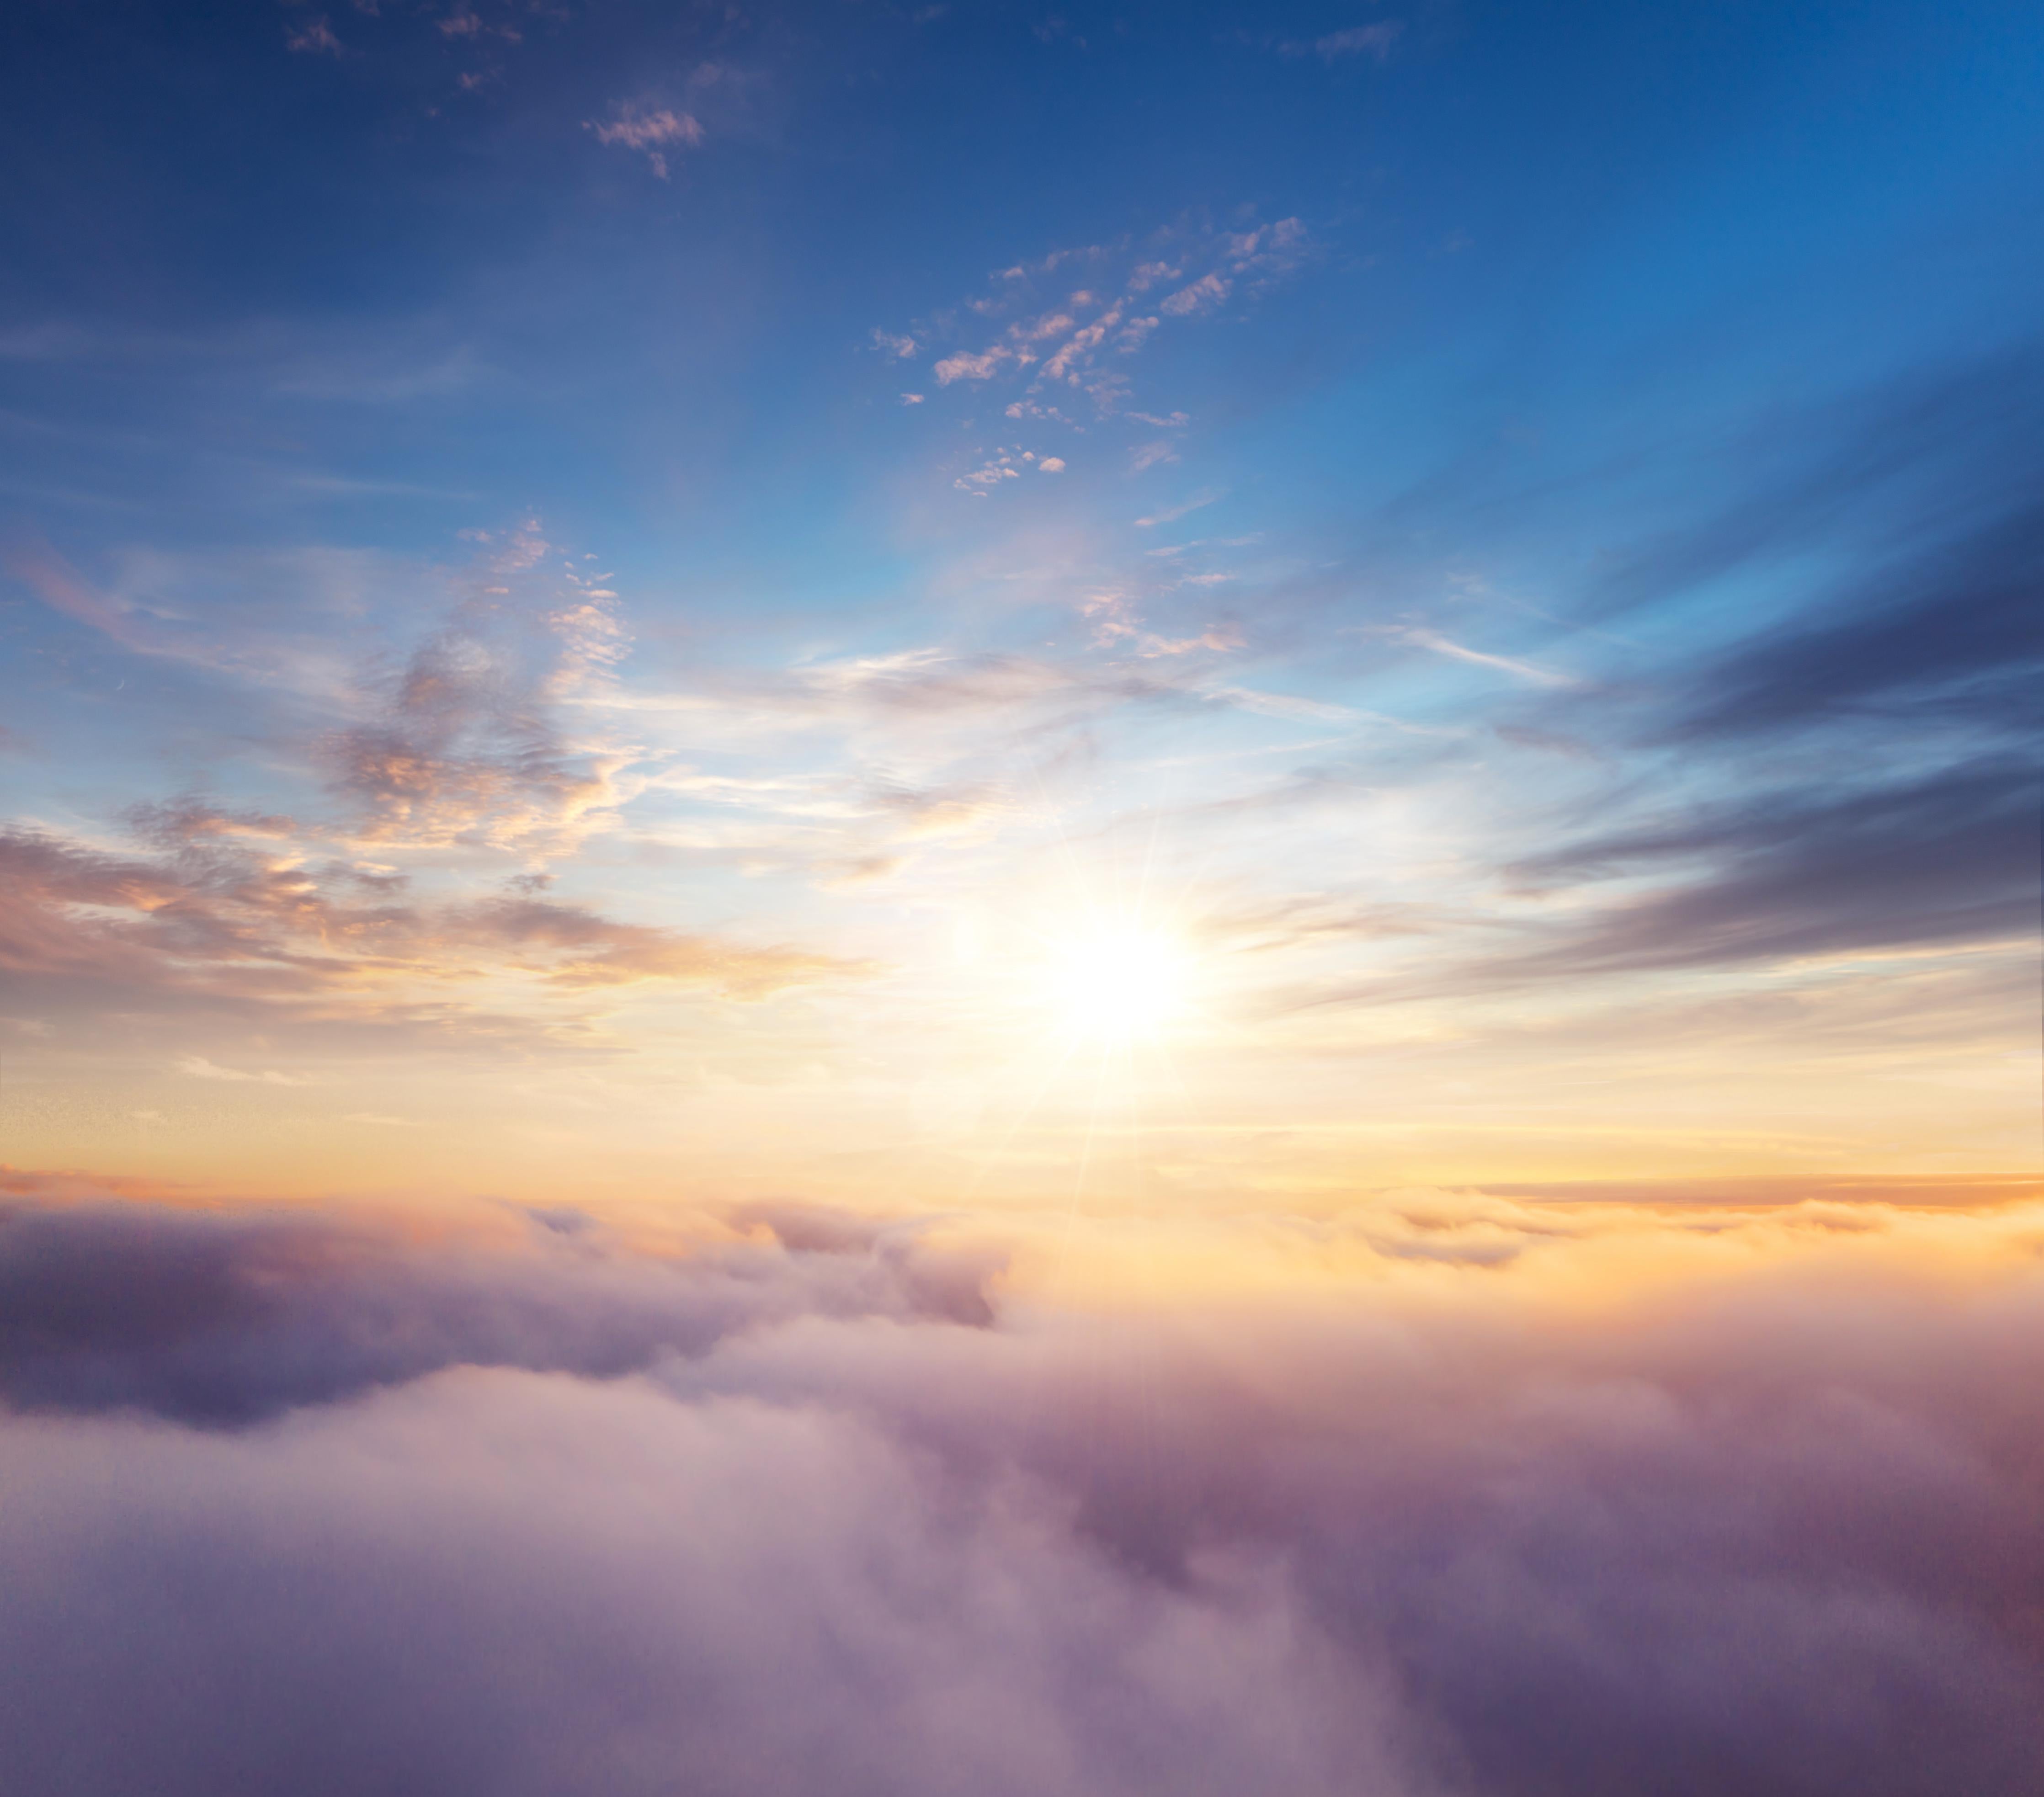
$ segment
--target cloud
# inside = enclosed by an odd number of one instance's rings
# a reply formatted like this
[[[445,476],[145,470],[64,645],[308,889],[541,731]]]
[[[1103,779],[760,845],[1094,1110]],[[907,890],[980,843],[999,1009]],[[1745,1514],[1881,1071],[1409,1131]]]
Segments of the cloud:
[[[912,359],[918,353],[919,346],[913,336],[890,333],[876,326],[870,333],[872,342],[892,359],[897,361]]]
[[[1721,658],[1696,684],[1688,712],[1673,724],[1670,734],[1689,740],[1773,732],[1859,719],[1876,721],[1897,704],[1958,705],[1987,720],[2020,713],[2044,663],[2044,631],[2037,601],[2044,572],[2044,501],[2011,509],[1972,534],[1927,548],[1856,582],[1816,615],[1746,643]]]
[[[11,1470],[0,1526],[0,1649],[14,1776],[62,1797],[389,1787],[425,1776],[444,1797],[562,1793],[1150,1794],[1520,1797],[1661,1788],[1676,1767],[1698,1791],[2027,1797],[2044,1744],[2044,1671],[2031,1615],[2043,1580],[2037,1384],[2009,1375],[2044,1350],[2044,1293],[2015,1242],[2024,1218],[1930,1220],[1881,1205],[1682,1219],[1450,1192],[1385,1193],[1331,1223],[1265,1218],[1144,1242],[1255,1258],[1279,1238],[1368,1269],[1335,1301],[1297,1294],[1232,1304],[1224,1330],[1195,1304],[1092,1314],[1034,1300],[1005,1311],[997,1265],[932,1227],[786,1205],[662,1252],[636,1248],[564,1207],[432,1235],[362,1218],[19,1203],[0,1224],[0,1442]],[[1588,1311],[1529,1303],[1543,1263],[1596,1265],[1601,1242],[1676,1255],[1691,1271]]]
[[[313,17],[301,27],[286,31],[286,48],[293,52],[340,56],[344,48],[332,29],[328,18],[323,15]]]
[[[588,907],[531,898],[408,901],[401,880],[340,861],[307,866],[296,844],[202,827],[188,804],[163,824],[140,812],[142,830],[169,850],[148,856],[121,856],[44,832],[0,831],[0,964],[21,990],[48,991],[75,1008],[144,1016],[193,1008],[359,1022],[367,1027],[457,1028],[469,1013],[457,996],[462,985],[491,975],[523,976],[533,998],[655,981],[685,985],[747,1000],[816,980],[855,977],[868,970],[826,955],[607,918]],[[178,1063],[187,1075],[213,1080],[302,1084],[282,1073],[249,1074],[189,1054]]]
[[[1004,793],[982,785],[966,785],[918,788],[885,781],[878,786],[874,795],[881,806],[904,820],[903,835],[911,839],[974,833],[1008,814],[1013,808]]]
[[[1065,471],[1066,464],[1063,459],[1055,456],[1049,456],[1043,459],[1038,464],[1039,472],[1057,473]]]
[[[1232,685],[1218,685],[1205,689],[1215,699],[1258,714],[1312,724],[1353,726],[1369,715],[1346,706],[1311,700],[1294,695],[1274,693]],[[1211,646],[1224,648],[1239,646],[1231,640],[1224,640]]]
[[[471,595],[412,653],[400,674],[383,683],[376,716],[331,732],[317,750],[335,794],[354,810],[353,832],[359,842],[486,845],[545,854],[566,853],[627,796],[620,779],[630,756],[590,743],[571,747],[562,738],[559,702],[602,695],[630,647],[612,589],[589,585],[571,573],[556,583],[535,573],[552,547],[531,524],[515,532],[474,570]]]
[[[584,129],[594,131],[600,144],[620,146],[645,153],[651,171],[661,180],[670,179],[666,150],[674,147],[696,148],[705,140],[704,128],[693,114],[663,108],[648,111],[631,102],[619,102],[614,109],[615,117],[608,122],[585,121]]]
[[[1585,838],[1513,865],[1507,874],[1529,890],[1572,885],[1588,898],[1599,880],[1636,881],[1663,870],[1664,885],[1577,917],[1565,943],[1535,952],[1520,965],[1531,970],[1577,972],[1880,951],[1930,944],[2026,939],[2035,932],[2040,794],[2037,770],[2023,760],[1988,758],[1942,770],[1819,797],[1765,790],[1681,819]]]
[[[1120,324],[1123,315],[1119,305],[1111,307],[1089,324],[1078,329],[1043,363],[1043,377],[1045,380],[1063,381],[1073,385],[1081,385],[1077,371],[1089,359],[1093,352]],[[1069,319],[1060,322],[1069,324]]]
[[[2034,684],[2044,673],[2044,626],[2034,601],[2044,555],[2044,347],[2035,342],[1831,399],[1727,447],[1739,474],[1729,498],[1683,528],[1657,534],[1616,561],[1589,594],[1591,616],[1638,614],[1737,579],[1754,588],[1790,579],[1797,598],[1785,623],[1757,632],[1692,665],[1664,728],[1669,740],[1727,743],[1822,727],[1885,733],[1902,705],[1922,727],[1955,720],[2027,736],[2034,728]],[[1812,586],[1805,557],[1840,570]]]
[[[48,608],[98,631],[125,648],[144,655],[163,652],[131,610],[94,590],[62,556],[40,541],[17,541],[7,546],[2,564],[9,574],[29,587]]]
[[[179,1071],[191,1077],[214,1081],[244,1083],[262,1083],[288,1087],[304,1086],[312,1082],[275,1070],[254,1073],[217,1065],[195,1054],[179,1057],[175,1064]]]
[[[1210,271],[1195,282],[1165,298],[1160,303],[1160,310],[1174,316],[1185,317],[1212,309],[1225,301],[1231,290],[1231,283],[1216,272]]]
[[[960,351],[937,362],[933,370],[940,385],[947,386],[960,378],[982,381],[990,378],[1004,362],[1014,359],[1014,352],[999,344],[977,355]]]
[[[742,947],[724,940],[663,928],[611,921],[585,908],[532,900],[504,900],[455,912],[440,925],[436,946],[449,950],[498,943],[516,953],[521,964],[552,984],[577,990],[659,981],[703,985],[734,997],[760,998],[790,986],[863,970],[834,958],[786,949]]]
[[[1173,522],[1216,501],[1222,495],[1210,491],[1200,493],[1180,505],[1134,520],[1136,528],[1152,528],[1161,524]]]
[[[1380,63],[1385,62],[1404,27],[1401,21],[1385,21],[1365,25],[1348,28],[1304,42],[1290,40],[1280,46],[1281,54],[1295,56],[1312,53],[1330,63],[1347,56],[1367,56]]]
[[[1132,294],[1140,293],[1163,281],[1178,278],[1182,272],[1181,268],[1163,261],[1152,261],[1139,265],[1130,275],[1128,290]]]
[[[1520,660],[1474,650],[1421,627],[1366,627],[1369,634],[1377,635],[1453,659],[1504,672],[1531,685],[1551,688],[1570,688],[1581,685],[1576,678]]]
[[[1129,253],[1126,243],[1055,253],[1034,263],[1018,263],[992,275],[997,290],[965,301],[962,312],[977,319],[1025,310],[1007,325],[1004,338],[980,350],[958,349],[935,363],[939,385],[1022,376],[1033,369],[1024,397],[1009,403],[1009,417],[1058,417],[1036,399],[1052,383],[1074,388],[1091,399],[1098,416],[1112,416],[1126,398],[1130,378],[1117,368],[1101,367],[1103,356],[1132,356],[1167,319],[1211,313],[1235,294],[1258,294],[1300,267],[1307,257],[1305,225],[1294,217],[1242,232],[1160,232],[1151,241],[1175,237],[1170,260],[1153,257],[1129,268],[1120,298],[1111,298],[1112,282],[1099,280],[1062,296],[1038,294],[1037,282],[1074,258],[1109,267]],[[1137,296],[1203,263],[1212,265],[1162,301],[1156,313],[1139,313]],[[955,328],[959,313],[942,312],[916,332],[940,336]],[[882,346],[916,340],[875,330],[874,340]],[[1183,413],[1166,415],[1182,424]]]
[[[982,497],[1005,480],[1019,478],[1024,460],[1034,458],[1022,458],[1016,450],[1003,448],[981,466],[957,478],[953,484],[960,490]]]
[[[1176,447],[1167,441],[1157,440],[1136,446],[1130,452],[1130,469],[1132,473],[1141,473],[1155,466],[1174,463],[1179,459]]]
[[[905,405],[915,405],[924,403],[925,396],[920,394],[904,392],[900,397],[901,403]]]

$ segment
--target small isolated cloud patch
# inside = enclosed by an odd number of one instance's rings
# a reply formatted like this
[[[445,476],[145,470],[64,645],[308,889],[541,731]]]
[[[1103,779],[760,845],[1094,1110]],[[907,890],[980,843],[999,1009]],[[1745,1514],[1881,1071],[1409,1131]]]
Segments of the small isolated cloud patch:
[[[1172,522],[1214,502],[1221,495],[1213,492],[1204,492],[1179,505],[1135,520],[1135,528],[1151,528],[1159,524]]]
[[[618,106],[615,119],[605,124],[585,121],[585,129],[594,131],[599,143],[607,146],[620,146],[644,153],[654,175],[663,181],[670,177],[666,152],[669,148],[698,146],[705,139],[704,129],[693,115],[663,108],[648,112],[628,103]]]
[[[272,1069],[255,1073],[219,1065],[196,1054],[179,1057],[175,1063],[178,1070],[190,1077],[213,1081],[237,1083],[258,1083],[289,1087],[302,1086],[310,1082]]]
[[[1047,473],[1060,473],[1066,470],[1066,464],[1062,458],[1053,456],[1043,459],[1038,464],[1039,471]]]
[[[1013,352],[998,345],[981,354],[958,353],[937,362],[934,370],[939,384],[947,386],[960,378],[982,381],[989,378],[1005,362],[1013,359]]]
[[[1281,54],[1295,57],[1313,54],[1328,64],[1347,56],[1370,56],[1381,64],[1387,60],[1395,44],[1404,29],[1402,21],[1386,21],[1370,25],[1349,28],[1323,36],[1309,42],[1293,40],[1280,45]]]
[[[981,467],[957,478],[953,484],[959,490],[982,498],[1005,480],[1018,478],[1023,466],[1036,461],[1033,453],[1004,447],[997,449]]]
[[[286,33],[286,48],[294,52],[339,56],[342,54],[342,47],[325,16],[319,16],[309,21],[304,27]]]

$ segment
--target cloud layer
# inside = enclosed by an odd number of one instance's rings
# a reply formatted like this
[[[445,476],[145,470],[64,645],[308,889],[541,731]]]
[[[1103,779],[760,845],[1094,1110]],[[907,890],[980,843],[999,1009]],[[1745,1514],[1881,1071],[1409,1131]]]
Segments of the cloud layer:
[[[2044,1566],[2036,1384],[2008,1375],[2044,1349],[2044,1305],[2034,1275],[1933,1288],[1819,1256],[1680,1289],[1649,1307],[1541,1312],[1514,1300],[1512,1272],[1413,1261],[1400,1247],[1498,1231],[1570,1234],[1570,1215],[1447,1198],[1395,1205],[1366,1227],[1424,1284],[1304,1302],[1075,1311],[993,1282],[999,1259],[919,1228],[791,1207],[744,1217],[683,1254],[634,1247],[566,1208],[426,1238],[359,1217],[21,1201],[0,1225],[1,1693],[15,1776],[52,1797],[415,1790],[461,1793],[2024,1793],[2044,1749]],[[1847,1244],[1901,1225],[1838,1208],[1773,1228]],[[1691,1217],[1668,1240],[1760,1239],[1750,1219]]]

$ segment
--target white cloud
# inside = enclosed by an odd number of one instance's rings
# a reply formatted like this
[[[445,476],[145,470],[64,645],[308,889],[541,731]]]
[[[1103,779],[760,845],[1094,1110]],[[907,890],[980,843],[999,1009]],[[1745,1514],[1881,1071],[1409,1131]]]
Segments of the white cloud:
[[[174,1064],[178,1070],[189,1076],[209,1080],[239,1083],[259,1083],[290,1087],[304,1086],[312,1082],[271,1069],[258,1073],[222,1066],[198,1055],[179,1056]]]
[[[1139,446],[1132,452],[1131,469],[1132,473],[1140,473],[1154,466],[1178,461],[1178,456],[1169,442],[1157,440]]]
[[[958,478],[953,484],[959,489],[981,497],[1005,480],[1020,478],[1013,452],[1003,450],[977,470]]]
[[[890,333],[876,326],[871,332],[871,338],[875,345],[883,350],[894,360],[905,360],[915,357],[920,347],[912,335]]]
[[[1369,715],[1346,706],[1232,685],[1216,685],[1203,689],[1214,697],[1260,715],[1316,724],[1347,724],[1363,721]]]
[[[1062,458],[1051,456],[1043,459],[1039,464],[1039,472],[1056,473],[1065,471],[1066,465]]]
[[[1573,688],[1582,684],[1577,678],[1524,662],[1473,650],[1426,629],[1413,628],[1393,628],[1380,632],[1402,643],[1458,660],[1503,671],[1533,684],[1554,688]]]
[[[1217,493],[1209,491],[1202,493],[1181,505],[1135,520],[1135,528],[1151,528],[1158,524],[1172,522],[1213,502],[1221,496]]]
[[[1344,29],[1308,42],[1289,40],[1279,46],[1281,55],[1297,57],[1312,52],[1329,64],[1344,56],[1367,55],[1381,63],[1387,60],[1393,45],[1404,29],[1403,22],[1393,20]]]
[[[905,405],[915,405],[924,403],[925,396],[918,393],[905,393],[900,394],[900,402]]]

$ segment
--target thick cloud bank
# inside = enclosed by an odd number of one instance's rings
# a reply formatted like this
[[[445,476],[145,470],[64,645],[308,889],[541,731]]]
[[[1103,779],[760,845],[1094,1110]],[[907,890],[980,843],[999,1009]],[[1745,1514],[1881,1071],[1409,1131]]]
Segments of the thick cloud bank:
[[[2034,1797],[2044,1750],[2044,1308],[2034,1273],[1933,1283],[1769,1261],[1625,1311],[1513,1302],[1509,1269],[1398,1261],[1425,1301],[1360,1283],[1342,1296],[1059,1309],[980,1285],[993,1264],[918,1235],[810,1212],[679,1258],[634,1250],[565,1214],[536,1221],[528,1241],[410,1238],[356,1219],[22,1204],[0,1226],[0,1719],[10,1787],[46,1797],[408,1796],[1042,1797],[1052,1794],[1788,1797]],[[2004,1265],[2037,1265],[2019,1231]]]

